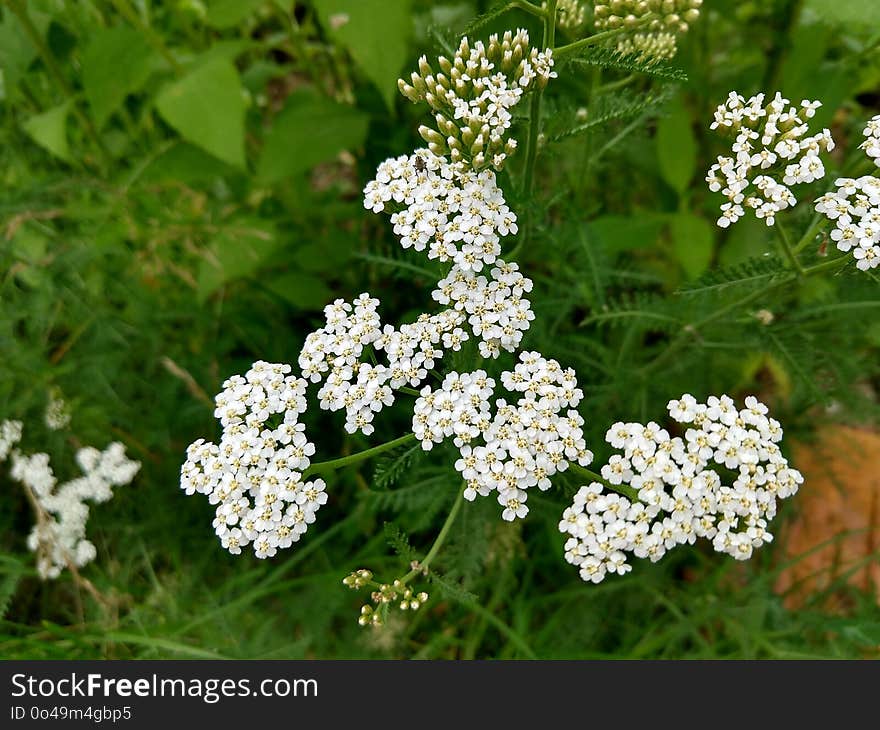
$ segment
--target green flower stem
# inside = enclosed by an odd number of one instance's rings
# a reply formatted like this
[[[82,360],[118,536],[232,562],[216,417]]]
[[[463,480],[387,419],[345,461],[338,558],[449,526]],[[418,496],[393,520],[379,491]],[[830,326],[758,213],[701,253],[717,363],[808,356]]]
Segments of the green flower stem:
[[[790,238],[784,226],[778,218],[775,223],[775,227],[778,234],[782,250],[791,265],[792,269],[796,272],[799,277],[803,276],[805,272],[803,267],[798,259],[792,246]]]
[[[643,377],[647,376],[685,346],[693,335],[697,333],[701,328],[724,317],[730,312],[743,307],[779,288],[785,286],[799,277],[793,272],[781,280],[770,283],[766,286],[716,311],[693,324],[686,325],[664,350],[640,369],[639,373]],[[800,276],[804,278],[830,271],[836,271],[842,269],[841,264],[845,264],[850,259],[847,255],[803,269]]]
[[[525,163],[522,186],[522,194],[526,197],[531,197],[534,185],[534,176],[538,151],[541,122],[541,115],[543,92],[543,88],[538,88],[532,95],[530,103],[528,135],[526,141]],[[555,38],[556,16],[556,8],[558,0],[548,0],[547,8],[543,16],[543,38],[542,49],[552,48]],[[531,209],[527,209],[517,243],[505,258],[509,261],[515,261],[530,234],[533,215]]]
[[[635,82],[640,78],[638,74],[634,73],[617,80],[609,82],[600,86],[598,84],[592,94],[596,95],[603,94],[623,88]],[[596,68],[601,70],[601,66]]]
[[[457,496],[449,513],[435,540],[424,559],[421,561],[404,576],[399,581],[405,585],[416,576],[420,574],[426,574],[430,565],[440,550],[448,536],[450,530],[455,521],[463,503],[463,489],[459,489]]]
[[[544,9],[526,0],[511,0],[511,1],[505,10],[510,9],[520,9],[542,19],[546,19],[548,14]]]
[[[825,222],[824,216],[820,213],[816,213],[810,226],[807,231],[798,243],[792,248],[795,254],[799,253],[813,241]]]
[[[608,489],[628,498],[632,501],[638,501],[638,491],[631,487],[624,485],[613,485],[606,480],[600,475],[574,462],[570,462],[569,469],[594,482],[598,482]]]
[[[534,183],[534,174],[538,150],[538,142],[541,124],[541,115],[543,88],[538,88],[534,93],[531,99],[529,118],[529,131],[526,143],[526,158],[523,182],[523,193],[526,197],[531,195]],[[555,41],[556,10],[557,0],[548,0],[546,15],[543,19],[543,34],[542,49],[552,48]]]
[[[606,41],[633,29],[629,27],[622,27],[598,33],[583,39],[553,49],[553,58],[557,61],[577,52],[589,47]],[[649,17],[645,15],[645,20]]]
[[[332,471],[361,462],[387,451],[415,440],[415,434],[409,433],[396,439],[362,451],[335,459],[312,464],[303,474],[303,478],[317,474],[321,474]]]
[[[76,95],[58,65],[50,49],[34,25],[23,2],[19,0],[6,0],[5,3],[20,22],[27,36],[37,50],[46,67],[49,74],[67,100],[74,115],[83,127],[87,135],[95,145],[103,164],[109,164],[110,157],[91,120],[80,108],[77,102]]]

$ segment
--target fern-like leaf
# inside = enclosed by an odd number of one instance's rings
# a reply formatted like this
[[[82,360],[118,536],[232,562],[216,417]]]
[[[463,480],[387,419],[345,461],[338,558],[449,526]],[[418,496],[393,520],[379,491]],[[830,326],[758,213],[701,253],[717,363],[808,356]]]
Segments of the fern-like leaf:
[[[691,295],[721,290],[733,286],[752,284],[764,284],[787,273],[787,269],[780,259],[772,256],[757,258],[752,258],[740,264],[711,271],[690,284],[686,285],[679,290],[680,294]]]
[[[511,9],[509,0],[501,0],[491,6],[488,10],[475,18],[465,27],[463,35],[467,36],[471,36],[478,31],[506,12]]]
[[[410,447],[384,456],[376,462],[374,471],[372,488],[376,490],[386,490],[396,486],[404,472],[410,469],[417,457],[424,453],[419,443]]]
[[[430,571],[428,575],[429,581],[438,588],[442,596],[446,599],[465,604],[473,603],[477,603],[479,599],[476,595],[465,589],[459,584],[434,571]]]
[[[410,544],[408,537],[395,523],[387,522],[384,526],[384,535],[387,542],[392,549],[402,558],[408,563],[410,563],[417,559],[417,554]]]
[[[572,125],[551,137],[551,141],[558,141],[579,135],[617,120],[630,119],[640,117],[655,109],[664,105],[671,99],[676,88],[671,85],[665,85],[647,93],[621,92],[616,94],[600,97],[590,111],[587,120]]]
[[[588,47],[585,52],[571,59],[569,63],[576,66],[597,66],[608,69],[614,69],[631,73],[640,73],[677,82],[688,82],[688,75],[683,69],[663,63],[647,61],[638,54],[625,54],[620,52],[615,48],[607,46]]]

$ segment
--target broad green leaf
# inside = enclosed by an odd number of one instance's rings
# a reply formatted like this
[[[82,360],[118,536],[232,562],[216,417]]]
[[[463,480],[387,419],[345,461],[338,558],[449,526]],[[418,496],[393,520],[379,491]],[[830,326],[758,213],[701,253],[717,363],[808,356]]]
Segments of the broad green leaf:
[[[200,300],[205,300],[225,283],[251,275],[258,270],[278,247],[278,241],[272,231],[258,228],[250,221],[245,220],[233,224],[215,239],[211,247],[211,251],[201,264],[198,277],[198,296]]]
[[[197,55],[191,62],[191,68],[194,70],[200,66],[206,65],[217,60],[223,60],[233,63],[243,54],[255,46],[254,40],[246,39],[224,39],[214,41],[209,48]]]
[[[397,82],[403,65],[407,59],[407,52],[412,31],[411,0],[313,0],[322,25],[330,36],[348,49],[352,57],[368,78],[375,84],[389,108],[393,107],[397,89]]]
[[[335,272],[351,258],[353,254],[352,242],[350,236],[340,235],[322,235],[319,240],[298,247],[292,259],[303,271],[319,273]]]
[[[113,28],[100,28],[95,31],[83,55],[82,62],[83,86],[97,126],[101,127],[109,117],[124,102],[126,95],[139,91],[151,73],[153,50],[140,33],[127,26],[120,26]]]
[[[650,247],[655,243],[663,227],[663,222],[658,216],[643,212],[639,212],[631,216],[622,216],[610,215],[599,217],[588,224],[591,232],[605,247],[611,254],[625,251]]]
[[[729,233],[720,248],[719,257],[719,263],[723,268],[741,264],[751,259],[760,257],[773,250],[772,231],[764,222],[751,215],[747,215],[728,229]]]
[[[213,27],[219,29],[231,28],[238,25],[263,4],[266,0],[211,0],[205,18],[207,23]]]
[[[14,87],[38,54],[37,49],[29,38],[17,17],[7,8],[3,12],[0,24],[0,68],[3,72],[4,78],[4,84],[7,88]],[[28,10],[29,16],[41,37],[45,36],[52,17],[29,6]]]
[[[305,273],[293,272],[287,272],[275,277],[267,282],[267,287],[274,292],[299,309],[310,310],[321,310],[333,297],[333,293],[319,277]]]
[[[712,226],[708,221],[689,213],[679,213],[672,218],[670,225],[670,232],[675,256],[689,278],[693,279],[699,277],[708,269],[712,259],[714,248],[714,234]]]
[[[875,26],[880,23],[880,4],[875,0],[806,0],[806,9],[811,10],[827,22],[842,25]]]
[[[790,45],[785,55],[779,90],[796,102],[803,98],[819,98],[813,92],[817,77],[816,71],[825,57],[829,45],[834,39],[834,29],[823,23],[813,23],[806,25],[799,25],[791,32]]]
[[[195,146],[182,141],[175,141],[173,145],[157,157],[143,170],[142,179],[149,182],[177,181],[187,184],[202,182],[227,175],[233,171],[229,166]]]
[[[66,130],[66,124],[71,102],[68,101],[43,113],[30,118],[23,124],[23,128],[32,139],[51,153],[68,163],[71,159]]]
[[[659,167],[664,180],[680,194],[686,191],[696,171],[697,157],[697,149],[689,114],[681,102],[676,100],[671,106],[668,114],[659,120],[657,130],[656,139]]]
[[[283,178],[298,175],[318,163],[331,159],[341,151],[358,147],[365,139],[368,121],[366,115],[351,107],[334,102],[311,91],[300,91],[289,96],[283,110],[279,113],[266,137],[258,167],[260,177],[267,182],[273,182]]]
[[[244,167],[245,161],[244,146],[244,122],[245,106],[238,72],[229,60],[216,59],[196,67],[183,78],[165,87],[156,99],[156,105],[162,117],[186,139],[222,160],[238,167]]]

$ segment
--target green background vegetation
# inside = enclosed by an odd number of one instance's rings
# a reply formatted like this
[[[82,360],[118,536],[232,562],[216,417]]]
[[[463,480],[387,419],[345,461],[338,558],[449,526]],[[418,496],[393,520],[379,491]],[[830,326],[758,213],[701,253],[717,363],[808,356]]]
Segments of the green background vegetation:
[[[385,321],[402,321],[427,308],[440,268],[400,249],[386,219],[363,210],[360,191],[382,159],[414,150],[426,109],[410,105],[396,93],[396,81],[422,55],[445,53],[487,3],[413,0],[76,0],[0,2],[0,415],[25,421],[25,450],[47,450],[60,477],[75,476],[74,448],[121,440],[144,465],[134,484],[94,511],[88,527],[99,556],[83,573],[120,605],[110,616],[85,597],[85,620],[79,620],[70,577],[43,584],[24,543],[33,518],[19,486],[0,473],[0,656],[7,658],[166,657],[303,658],[404,657],[435,658],[703,658],[854,657],[875,655],[880,639],[877,605],[840,579],[797,610],[786,610],[772,587],[783,564],[775,544],[742,566],[702,545],[675,551],[656,566],[638,561],[628,576],[587,587],[563,560],[558,517],[578,484],[562,476],[548,493],[535,496],[525,524],[503,524],[493,499],[466,504],[434,566],[429,603],[415,615],[396,614],[383,630],[361,630],[355,621],[364,596],[345,589],[340,580],[353,569],[367,567],[389,580],[429,547],[459,487],[450,450],[406,450],[341,471],[328,480],[330,501],[302,542],[270,561],[226,555],[212,532],[213,507],[178,490],[178,469],[188,442],[217,434],[210,399],[224,379],[258,359],[291,363],[329,300],[368,291],[381,298]],[[531,298],[538,317],[523,343],[576,369],[586,394],[587,439],[602,464],[605,428],[617,419],[661,419],[671,396],[755,392],[770,402],[788,437],[806,441],[823,419],[876,424],[880,339],[877,276],[848,273],[761,292],[783,266],[767,228],[750,219],[723,233],[713,225],[720,200],[707,192],[702,175],[724,144],[707,132],[713,109],[733,88],[745,94],[779,89],[793,99],[816,98],[825,103],[815,122],[831,127],[840,148],[828,162],[830,180],[856,155],[863,122],[880,111],[879,4],[870,0],[706,0],[703,14],[672,62],[646,70],[593,51],[565,65],[545,96],[545,135],[533,201],[518,197],[523,155],[514,158],[499,180],[528,233],[518,259],[536,286]],[[321,461],[391,439],[408,431],[407,396],[378,418],[374,437],[345,436],[340,415],[311,410],[307,419]],[[41,424],[48,391],[56,385],[74,407],[69,433],[51,433]],[[474,37],[522,25],[541,38],[535,19],[514,10],[473,27]],[[799,237],[813,213],[808,203],[783,219]],[[797,190],[805,202],[825,191],[826,183]],[[770,326],[752,316],[759,307],[774,313]],[[797,519],[796,497],[778,520]],[[831,592],[840,611],[824,610]]]

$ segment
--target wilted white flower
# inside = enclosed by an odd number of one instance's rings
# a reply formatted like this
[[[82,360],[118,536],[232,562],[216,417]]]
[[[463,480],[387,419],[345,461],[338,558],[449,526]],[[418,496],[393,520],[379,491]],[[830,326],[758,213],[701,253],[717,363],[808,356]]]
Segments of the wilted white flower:
[[[20,421],[6,420],[0,423],[0,462],[5,461],[15,445],[20,441],[22,434],[22,424]]]
[[[764,220],[768,226],[774,225],[776,214],[795,205],[797,201],[789,186],[814,181],[825,177],[825,169],[819,154],[834,149],[834,143],[828,128],[812,136],[805,136],[809,130],[808,122],[815,114],[820,102],[803,100],[799,108],[789,106],[790,102],[778,93],[766,106],[764,93],[747,99],[732,91],[725,103],[717,108],[711,130],[719,129],[735,138],[731,156],[719,156],[717,163],[710,168],[706,180],[712,192],[722,192],[729,201],[721,206],[722,213],[717,222],[718,227],[726,228],[744,216],[744,207],[752,209],[757,217]]]
[[[541,490],[549,489],[553,475],[566,469],[572,460],[584,466],[591,462],[592,454],[586,447],[582,428],[584,421],[575,409],[583,397],[572,369],[563,369],[556,360],[548,359],[535,352],[521,352],[516,368],[501,375],[502,384],[509,392],[523,394],[513,405],[502,398],[496,399],[494,416],[490,402],[496,383],[481,370],[470,373],[449,373],[439,389],[424,387],[414,409],[413,431],[425,450],[451,437],[461,453],[454,466],[466,483],[464,497],[469,500],[495,493],[503,509],[502,518],[509,521],[524,517],[528,514],[527,490],[536,486]]]
[[[88,502],[101,503],[112,498],[114,487],[130,483],[140,468],[140,463],[127,459],[123,444],[115,442],[102,451],[89,447],[77,451],[76,459],[83,472],[83,476],[58,485],[46,453],[24,455],[16,450],[11,451],[12,463],[10,475],[28,490],[36,506],[38,519],[27,540],[28,547],[37,554],[37,569],[43,579],[54,579],[69,565],[81,567],[92,561],[96,554],[95,547],[86,537],[86,524],[89,514]],[[13,435],[21,436],[21,423],[14,427]],[[5,437],[9,421],[5,422],[0,430]]]
[[[49,398],[44,417],[46,425],[50,430],[61,430],[69,425],[71,418],[71,413],[68,405],[64,399],[61,393],[57,388],[52,388],[49,393]]]
[[[669,415],[674,421],[687,426],[683,437],[672,436],[658,424],[616,423],[609,430],[605,440],[623,453],[613,456],[600,472],[610,486],[620,485],[629,497],[609,492],[608,486],[595,482],[581,488],[560,521],[559,530],[570,536],[565,545],[565,560],[579,567],[582,579],[597,584],[610,573],[622,574],[630,570],[627,555],[658,561],[673,546],[693,543],[698,538],[711,539],[714,549],[741,560],[751,557],[752,551],[773,539],[766,526],[776,515],[777,501],[795,494],[803,480],[802,474],[789,466],[778,445],[784,435],[779,422],[768,416],[768,408],[751,395],[740,410],[729,396],[711,397],[704,404],[687,394],[669,403]],[[721,475],[728,471],[737,475],[729,485]]]

